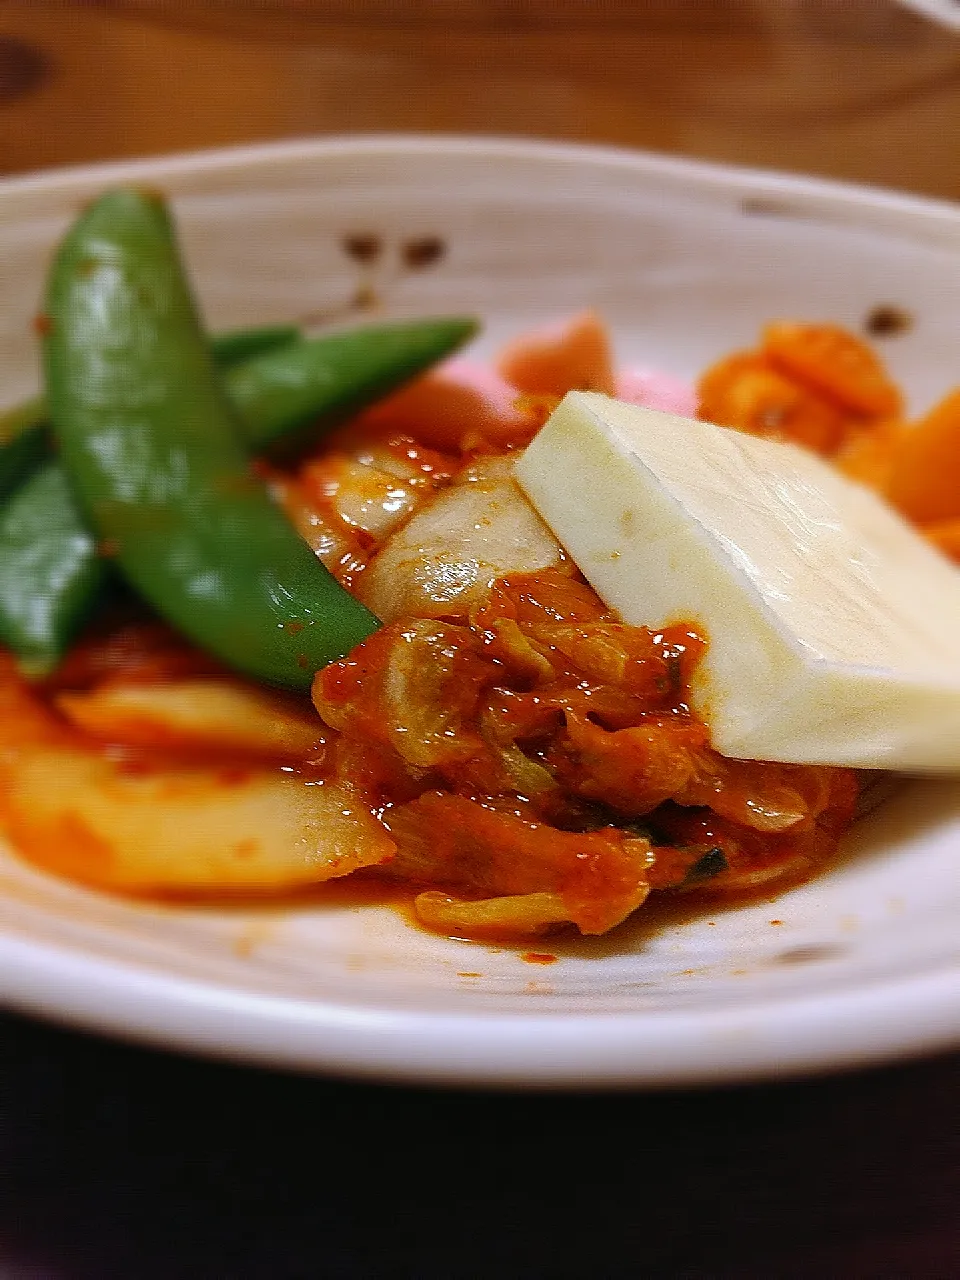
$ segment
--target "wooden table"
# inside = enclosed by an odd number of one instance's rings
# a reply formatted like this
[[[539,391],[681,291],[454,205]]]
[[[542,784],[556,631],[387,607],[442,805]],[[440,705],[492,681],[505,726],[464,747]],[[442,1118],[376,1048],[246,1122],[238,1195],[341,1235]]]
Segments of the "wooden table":
[[[951,197],[960,196],[956,143],[960,125],[960,40],[886,0],[704,0],[679,6],[674,0],[124,0],[0,0],[0,169],[10,172],[72,162],[322,132],[414,130],[519,134],[633,145],[741,163],[804,170]]]
[[[66,1280],[85,1278],[420,1276],[947,1277],[960,1274],[960,1055],[814,1082],[683,1095],[509,1096],[369,1087],[202,1063],[107,1042],[10,1016],[2,1020],[0,1158],[0,1276]],[[882,2],[709,3],[458,0],[248,3],[142,0],[111,4],[0,1],[0,171],[15,172],[79,161],[321,132],[404,129],[512,133],[617,143],[870,181],[950,198],[960,197],[960,41]]]

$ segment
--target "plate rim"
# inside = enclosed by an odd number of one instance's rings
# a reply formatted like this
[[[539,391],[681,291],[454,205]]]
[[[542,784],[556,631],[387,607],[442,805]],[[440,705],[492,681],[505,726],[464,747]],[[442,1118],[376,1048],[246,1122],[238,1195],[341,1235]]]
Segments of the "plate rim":
[[[149,156],[76,163],[0,176],[0,195],[28,195],[88,185],[92,181],[134,181],[164,172],[184,176],[239,167],[352,154],[437,155],[449,153],[540,159],[640,171],[711,188],[770,189],[801,198],[826,200],[863,209],[865,204],[876,213],[945,222],[960,231],[960,202],[891,188],[886,186],[758,166],[741,165],[617,145],[569,142],[513,135],[398,132],[375,132],[355,134],[304,135],[272,141],[156,153]]]
[[[546,1090],[668,1088],[684,1089],[793,1079],[879,1066],[957,1049],[960,1023],[960,983],[955,967],[899,981],[877,981],[850,993],[758,999],[732,1010],[684,1012],[658,1009],[634,1012],[425,1011],[270,995],[154,971],[142,964],[119,965],[68,946],[44,945],[0,932],[0,972],[5,976],[5,1002],[22,1013],[144,1045],[247,1065],[394,1084],[509,1089],[537,1087]]]
[[[234,1062],[381,1082],[462,1087],[569,1089],[686,1088],[787,1079],[880,1065],[960,1047],[960,983],[956,968],[948,964],[916,978],[875,983],[838,994],[754,1000],[733,1010],[604,1012],[392,1010],[258,993],[151,970],[147,964],[101,960],[70,944],[32,941],[0,927],[0,974],[3,1003],[23,1013],[118,1038]],[[630,148],[492,135],[382,133],[305,137],[44,169],[0,179],[0,199],[61,194],[108,182],[143,181],[348,155],[467,155],[587,164],[669,179],[701,191],[785,196],[805,204],[857,213],[856,226],[916,235],[925,228],[954,234],[960,248],[960,205],[919,195],[823,177],[738,166]]]

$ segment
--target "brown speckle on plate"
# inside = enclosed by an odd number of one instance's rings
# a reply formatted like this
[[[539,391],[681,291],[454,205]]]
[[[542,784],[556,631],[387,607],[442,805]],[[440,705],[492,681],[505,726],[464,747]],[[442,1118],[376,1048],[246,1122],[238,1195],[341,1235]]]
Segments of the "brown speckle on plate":
[[[342,238],[341,243],[345,252],[356,261],[363,264],[369,264],[375,262],[381,255],[383,251],[383,243],[376,234],[365,232],[346,233]]]
[[[422,269],[439,261],[446,254],[446,244],[440,236],[425,236],[406,241],[401,247],[402,258],[407,267],[415,269]]]
[[[869,311],[863,322],[864,331],[871,337],[892,337],[908,332],[913,328],[915,321],[911,313],[903,308],[890,304],[878,304]]]
[[[773,957],[772,963],[788,966],[816,963],[834,959],[843,954],[844,949],[833,945],[824,944],[820,945],[806,945],[794,947],[784,951]]]
[[[761,216],[788,217],[799,216],[798,211],[782,200],[766,197],[745,197],[740,204],[741,212],[749,216]]]
[[[376,309],[381,303],[380,297],[376,290],[371,286],[367,284],[363,284],[358,287],[353,299],[352,305],[355,309],[363,311]]]

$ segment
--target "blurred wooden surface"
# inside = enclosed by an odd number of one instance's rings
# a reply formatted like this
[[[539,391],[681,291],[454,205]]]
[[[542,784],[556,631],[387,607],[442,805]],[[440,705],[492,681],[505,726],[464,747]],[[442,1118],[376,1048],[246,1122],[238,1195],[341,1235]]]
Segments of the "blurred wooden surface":
[[[315,133],[392,130],[486,132],[623,144],[741,163],[820,173],[949,197],[960,197],[960,38],[885,0],[708,0],[685,4],[651,0],[276,0],[0,0],[0,171],[19,172],[60,164]]]

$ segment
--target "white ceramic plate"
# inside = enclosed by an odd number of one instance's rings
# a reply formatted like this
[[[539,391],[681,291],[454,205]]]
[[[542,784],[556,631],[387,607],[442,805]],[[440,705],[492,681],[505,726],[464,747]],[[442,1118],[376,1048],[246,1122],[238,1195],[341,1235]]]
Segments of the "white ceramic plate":
[[[346,905],[227,911],[144,905],[101,896],[36,872],[7,854],[0,863],[0,986],[8,1005],[107,1032],[235,1059],[384,1080],[500,1086],[649,1086],[769,1078],[890,1060],[960,1044],[960,784],[913,784],[860,824],[837,865],[814,882],[769,902],[681,919],[650,910],[604,939],[548,945],[556,963],[534,965],[517,950],[428,937],[389,909]],[[337,312],[362,288],[379,294],[389,315],[476,311],[487,322],[480,355],[524,327],[590,304],[613,325],[621,358],[690,377],[721,353],[752,342],[762,321],[775,316],[832,319],[857,329],[876,305],[895,305],[914,320],[908,331],[885,341],[884,353],[918,411],[960,380],[960,213],[952,207],[808,180],[708,167],[625,152],[499,141],[392,137],[311,141],[45,174],[0,184],[0,402],[12,401],[36,386],[35,345],[29,333],[50,248],[82,201],[118,179],[156,183],[173,197],[210,323],[221,326]],[[378,263],[364,269],[344,248],[345,236],[376,235],[384,247]],[[404,268],[405,246],[439,239],[446,251],[418,268]]]

